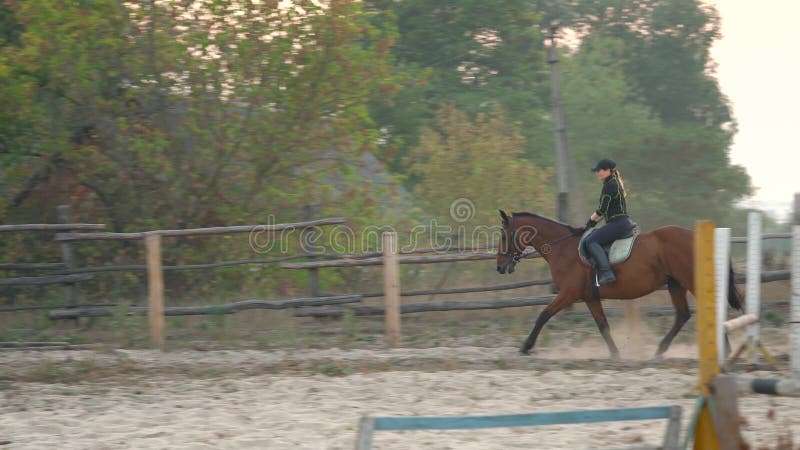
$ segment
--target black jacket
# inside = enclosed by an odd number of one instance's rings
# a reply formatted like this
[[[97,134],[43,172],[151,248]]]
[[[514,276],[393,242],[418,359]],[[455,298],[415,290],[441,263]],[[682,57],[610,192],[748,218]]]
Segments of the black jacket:
[[[617,179],[613,174],[604,179],[603,187],[600,199],[600,203],[596,213],[603,216],[606,222],[616,220],[621,218],[628,217],[628,212],[625,199],[624,192]]]

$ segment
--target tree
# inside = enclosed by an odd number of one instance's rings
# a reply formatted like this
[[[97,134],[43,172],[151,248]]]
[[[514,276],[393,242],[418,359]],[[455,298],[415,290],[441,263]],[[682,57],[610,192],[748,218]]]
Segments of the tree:
[[[15,159],[13,172],[29,174],[40,183],[57,173],[68,174],[61,199],[82,191],[105,208],[103,213],[118,231],[137,222],[137,218],[154,218],[180,226],[235,220],[275,203],[287,192],[309,192],[312,197],[325,194],[312,186],[314,176],[350,164],[377,139],[365,105],[369,96],[385,80],[387,47],[379,30],[366,23],[358,2],[336,2],[328,7],[316,6],[314,2],[297,2],[288,10],[262,3],[238,11],[238,2],[224,1],[186,6],[181,2],[158,2],[121,9],[115,0],[69,3],[46,0],[21,2],[15,13],[25,25],[21,48],[4,47],[2,60],[13,74],[6,96],[17,95],[23,112],[28,108],[38,113],[33,119],[11,118],[9,124],[30,126],[36,139],[25,143],[29,157]]]
[[[639,142],[661,129],[661,123],[654,112],[631,94],[631,85],[625,78],[624,66],[626,62],[623,44],[618,38],[597,39],[583,47],[569,58],[563,58],[563,93],[570,145],[578,170],[578,184],[587,203],[583,206],[587,218],[594,207],[598,193],[598,186],[594,177],[588,171],[599,159],[609,157],[620,159],[619,150],[633,142]],[[622,166],[626,166],[626,161],[620,160]]]
[[[636,96],[644,101],[666,124],[693,123],[714,127],[728,126],[731,130],[734,126],[727,99],[721,92],[714,76],[714,68],[710,59],[710,47],[720,35],[720,18],[714,7],[697,0],[660,1],[656,0],[578,0],[571,4],[546,0],[538,0],[536,6],[546,20],[559,19],[565,27],[575,30],[583,45],[591,45],[592,40],[610,37],[619,39],[624,43],[626,77],[632,84]]]
[[[528,2],[520,0],[507,1],[500,4],[471,0],[436,2],[413,0],[400,2],[374,0],[368,3],[377,10],[394,12],[400,37],[392,50],[397,66],[405,76],[404,88],[394,100],[375,104],[373,114],[378,125],[386,131],[382,155],[393,170],[403,173],[405,157],[409,149],[418,145],[421,128],[432,126],[436,112],[442,104],[455,102],[458,108],[470,113],[489,113],[497,107],[504,109],[510,120],[519,123],[526,140],[526,154],[552,159],[551,151],[541,151],[539,122],[548,100],[547,79],[541,34],[533,26],[539,19]]]
[[[700,218],[716,220],[721,223],[730,223],[736,201],[751,193],[750,179],[743,167],[731,164],[727,152],[723,150],[728,146],[728,136],[721,131],[690,126],[664,128],[654,134],[620,149],[619,153],[626,164],[625,180],[629,182],[632,213],[647,228],[668,224],[691,226]]]
[[[506,116],[499,108],[490,113],[476,113],[473,117],[451,104],[443,106],[437,113],[435,128],[425,128],[422,132],[419,146],[410,151],[408,163],[410,173],[420,178],[414,192],[424,202],[432,217],[442,224],[473,226],[497,223],[497,209],[537,212],[544,214],[553,214],[548,200],[552,195],[550,184],[552,172],[523,158],[525,141],[517,126],[507,120]],[[460,205],[466,208],[461,211],[453,210]]]
[[[736,201],[750,193],[749,178],[742,167],[731,165],[728,155],[729,135],[724,129],[691,124],[665,124],[643,99],[638,97],[625,77],[627,62],[624,42],[617,38],[597,38],[584,44],[565,64],[564,95],[571,143],[579,169],[587,169],[600,158],[611,157],[618,162],[629,192],[630,213],[645,229],[667,224],[691,225],[700,217],[725,220]],[[580,186],[591,202],[588,206],[592,209],[599,190],[596,180],[586,171]]]
[[[389,38],[366,20],[360,1],[337,1],[324,6],[314,1],[297,1],[287,8],[275,2],[242,3],[234,0],[204,2],[158,1],[145,2],[33,0],[11,3],[14,16],[24,28],[17,45],[0,46],[0,97],[18,107],[1,112],[0,139],[4,149],[1,171],[13,177],[5,179],[6,217],[18,220],[47,221],[57,203],[73,204],[78,219],[108,223],[113,231],[261,222],[271,213],[290,220],[298,217],[303,203],[321,204],[318,214],[324,214],[342,192],[321,181],[359,163],[362,152],[372,149],[378,136],[366,108],[371,93],[386,88]],[[215,253],[226,244],[186,243],[176,254],[189,247]],[[166,261],[178,257],[165,250]],[[238,243],[238,252],[250,250]]]

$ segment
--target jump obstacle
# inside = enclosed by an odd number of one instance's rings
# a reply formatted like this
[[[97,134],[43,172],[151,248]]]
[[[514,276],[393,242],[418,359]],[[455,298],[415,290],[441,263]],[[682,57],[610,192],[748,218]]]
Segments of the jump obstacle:
[[[748,326],[748,342],[753,362],[757,357],[756,348],[760,347],[758,324],[760,289],[752,288],[751,281],[760,280],[759,275],[761,262],[760,249],[760,217],[751,214],[748,220],[751,232],[748,241],[748,290],[746,315],[733,321],[724,322],[727,300],[727,281],[729,258],[729,229],[715,229],[712,221],[699,221],[695,227],[694,244],[697,342],[699,349],[699,386],[702,394],[698,401],[698,406],[687,433],[686,447],[689,439],[693,437],[695,449],[717,449],[740,448],[739,418],[736,400],[737,390],[760,394],[791,396],[800,396],[800,226],[794,226],[792,235],[791,308],[790,355],[791,375],[790,379],[763,379],[719,374],[724,362],[721,349],[724,328],[733,329]]]
[[[572,424],[641,420],[668,419],[668,424],[661,448],[668,450],[675,450],[679,449],[681,406],[662,406],[660,407],[649,407],[548,412],[525,414],[476,416],[451,416],[429,417],[417,416],[395,417],[372,417],[366,416],[361,419],[355,449],[360,450],[371,450],[373,432],[379,430],[457,430],[508,427]]]
[[[792,234],[762,234],[762,213],[752,211],[748,216],[748,229],[746,241],[730,238],[730,228],[715,228],[714,246],[716,282],[718,359],[721,368],[731,364],[744,354],[745,360],[754,365],[759,363],[759,354],[770,364],[775,364],[775,360],[763,346],[760,339],[761,283],[764,282],[762,270],[762,240],[771,237],[792,237]],[[727,311],[727,287],[729,273],[727,269],[730,259],[730,242],[747,242],[747,250],[745,288],[746,296],[745,315],[726,321]],[[728,338],[733,332],[746,330],[746,338],[737,350],[732,348],[729,355]],[[791,348],[793,361],[800,361],[800,345],[794,344],[800,341],[800,337],[795,337]],[[798,269],[788,270],[790,279],[796,280]],[[799,244],[796,235],[791,241],[795,247]],[[792,256],[792,264],[797,264],[797,256]],[[800,307],[792,305],[793,311],[798,311]],[[796,323],[798,319],[795,315],[791,322]],[[797,325],[792,325],[794,330]]]

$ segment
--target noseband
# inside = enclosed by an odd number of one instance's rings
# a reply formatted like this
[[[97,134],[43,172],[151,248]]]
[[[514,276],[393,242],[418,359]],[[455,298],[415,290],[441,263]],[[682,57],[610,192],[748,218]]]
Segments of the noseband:
[[[516,230],[514,218],[514,215],[512,214],[509,219],[509,227],[511,231],[510,234],[509,241],[507,244],[507,249],[504,256],[511,258],[515,264],[521,260],[523,256],[523,252],[518,252],[516,249]]]

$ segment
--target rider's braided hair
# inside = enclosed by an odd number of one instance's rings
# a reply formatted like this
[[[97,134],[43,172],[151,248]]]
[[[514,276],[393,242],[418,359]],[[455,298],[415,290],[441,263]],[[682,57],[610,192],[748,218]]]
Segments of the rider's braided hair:
[[[617,179],[623,194],[623,197],[626,198],[627,196],[627,191],[625,188],[624,182],[620,172],[617,168],[611,169],[613,174]]]

